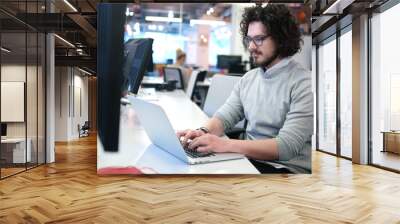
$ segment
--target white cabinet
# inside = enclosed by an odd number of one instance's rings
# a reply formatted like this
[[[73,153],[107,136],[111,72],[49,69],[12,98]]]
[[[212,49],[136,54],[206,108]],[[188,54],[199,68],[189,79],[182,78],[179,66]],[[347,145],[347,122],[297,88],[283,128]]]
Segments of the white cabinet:
[[[2,147],[7,147],[7,149],[12,149],[12,163],[20,163],[31,162],[31,158],[32,156],[31,152],[32,142],[30,138],[28,138],[26,142],[27,144],[27,149],[25,152],[25,139],[23,138],[9,138],[5,139],[1,140]],[[28,159],[27,160],[27,161],[24,160]]]

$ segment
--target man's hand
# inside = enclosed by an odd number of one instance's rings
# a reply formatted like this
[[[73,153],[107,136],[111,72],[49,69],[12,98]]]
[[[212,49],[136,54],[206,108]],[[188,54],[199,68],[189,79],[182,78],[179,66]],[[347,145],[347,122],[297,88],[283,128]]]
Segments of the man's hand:
[[[219,153],[226,152],[231,152],[232,148],[230,146],[230,140],[228,139],[222,138],[215,135],[209,134],[204,134],[200,136],[193,139],[189,144],[189,149],[195,150],[199,152],[215,152]]]
[[[177,133],[178,139],[180,139],[184,147],[187,147],[189,143],[189,141],[206,134],[204,132],[200,130],[195,130],[187,129],[183,131],[178,131]],[[182,138],[184,139],[181,139]]]

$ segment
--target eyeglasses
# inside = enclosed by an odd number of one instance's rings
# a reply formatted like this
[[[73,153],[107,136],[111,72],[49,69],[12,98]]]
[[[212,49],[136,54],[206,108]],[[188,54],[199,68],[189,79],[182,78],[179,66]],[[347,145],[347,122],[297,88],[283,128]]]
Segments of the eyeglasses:
[[[271,35],[257,35],[259,36],[251,37],[247,36],[243,39],[245,46],[247,46],[248,47],[252,41],[256,46],[261,46],[264,40],[268,38]]]

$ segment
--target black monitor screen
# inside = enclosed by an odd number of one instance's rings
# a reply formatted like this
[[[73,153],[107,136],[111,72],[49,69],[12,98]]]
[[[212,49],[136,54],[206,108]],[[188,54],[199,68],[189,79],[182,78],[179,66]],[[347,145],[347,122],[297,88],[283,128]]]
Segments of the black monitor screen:
[[[153,51],[152,51],[149,62],[148,61],[147,69],[146,67],[147,72],[153,72],[154,70],[154,66],[153,55]]]
[[[239,55],[217,55],[217,68],[222,69],[229,69],[231,65],[240,64],[241,64],[242,60],[241,56]]]
[[[1,123],[1,136],[7,136],[7,124],[3,123]]]
[[[142,39],[133,39],[127,42],[124,47],[124,66],[123,71],[125,82],[124,89],[132,93],[137,94],[139,88],[145,72],[152,57],[152,47],[153,39],[149,38],[144,38]]]
[[[105,151],[118,151],[119,130],[121,99],[124,78],[123,76],[124,54],[124,46],[123,42],[124,26],[126,19],[125,10],[126,12],[126,4],[120,4],[102,3],[97,5],[98,9],[97,18],[97,90],[97,113],[98,135]]]

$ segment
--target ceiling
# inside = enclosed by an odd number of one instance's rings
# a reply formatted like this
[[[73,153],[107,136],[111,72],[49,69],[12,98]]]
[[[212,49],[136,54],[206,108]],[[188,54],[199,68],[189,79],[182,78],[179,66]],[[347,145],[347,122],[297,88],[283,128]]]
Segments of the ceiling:
[[[24,1],[12,0],[0,0],[0,20],[2,32],[7,34],[3,36],[2,45],[13,49],[15,55],[35,54],[36,50],[36,44],[28,44],[27,50],[25,50],[25,30],[44,32],[55,32],[60,38],[55,38],[56,65],[85,66],[95,71],[96,69],[96,58],[97,18],[96,5],[100,2],[125,3],[133,1],[102,0],[46,0],[51,4],[46,7],[45,0]],[[216,3],[192,3],[189,1],[185,3],[176,3],[165,0],[166,1],[141,1],[141,4],[128,4],[129,10],[135,13],[135,16],[140,18],[144,21],[145,16],[167,16],[169,11],[173,11],[174,17],[179,17],[185,20],[202,18],[211,7],[214,9],[212,17],[223,19],[230,19],[231,13],[231,4],[222,2]],[[273,2],[282,2],[303,3],[299,0],[276,0]],[[69,42],[67,44],[63,39]],[[75,45],[73,48],[71,44]]]
[[[310,1],[312,8],[312,36],[313,44],[316,44],[325,39],[331,36],[336,33],[336,31],[344,28],[352,23],[353,18],[365,13],[370,12],[375,12],[373,11],[389,1],[387,0],[333,0],[327,1],[315,0]]]

